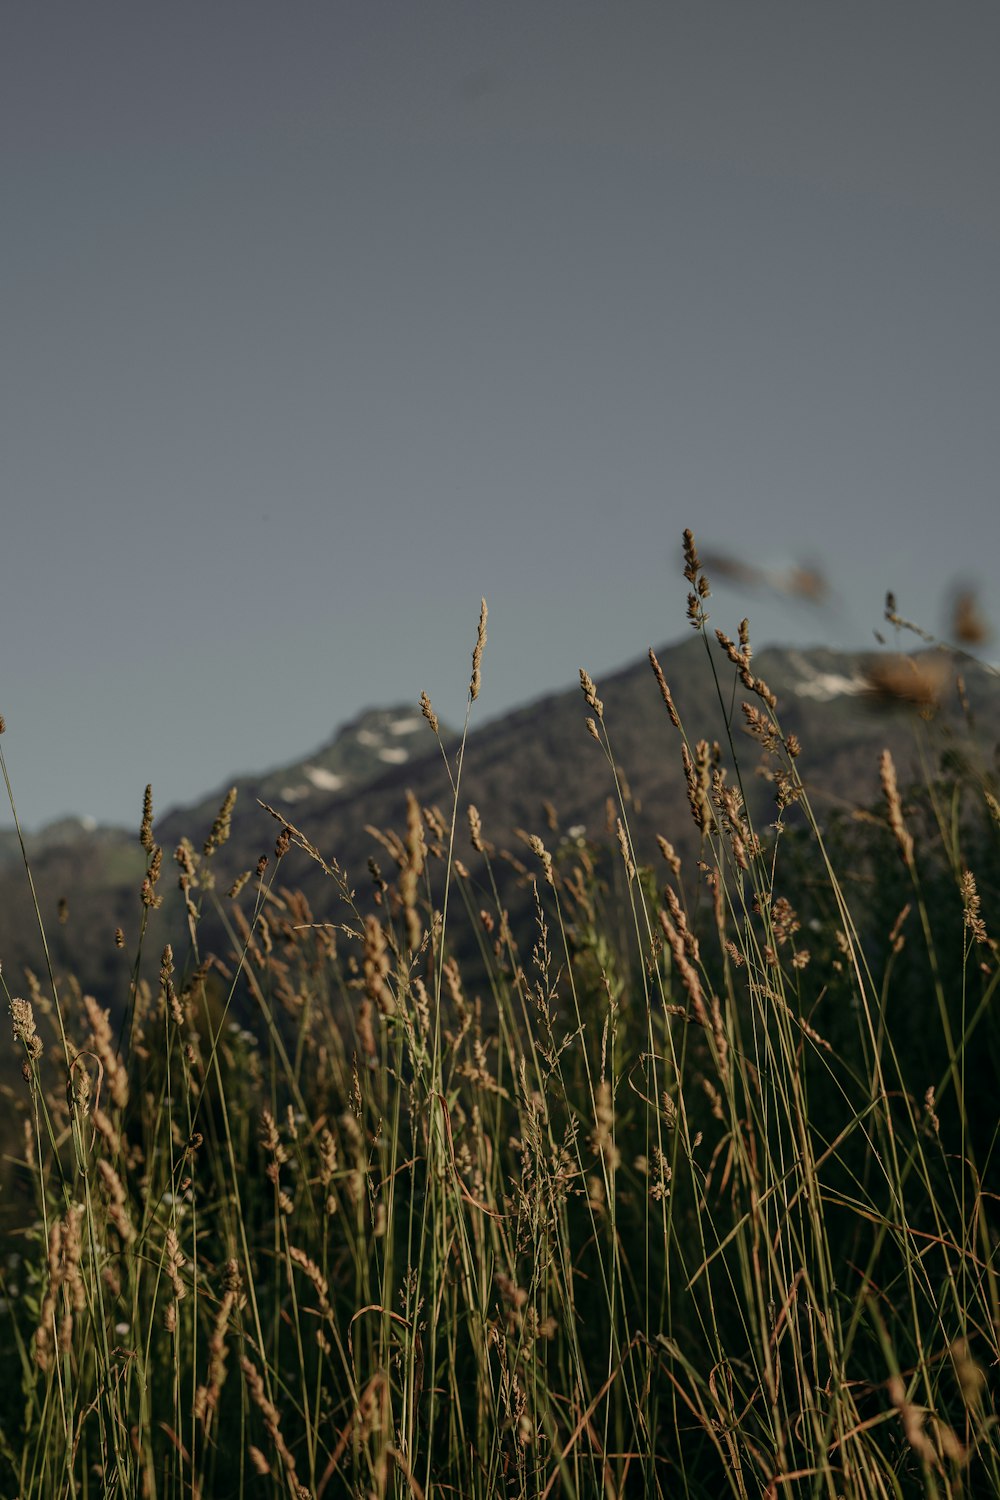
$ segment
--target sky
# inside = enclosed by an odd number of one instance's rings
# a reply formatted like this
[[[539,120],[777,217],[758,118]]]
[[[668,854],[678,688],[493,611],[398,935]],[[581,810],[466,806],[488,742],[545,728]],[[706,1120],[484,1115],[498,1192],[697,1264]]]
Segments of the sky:
[[[442,719],[461,720],[481,594],[490,607],[479,721],[574,681],[581,665],[596,677],[687,633],[679,535],[773,571],[803,561],[823,568],[833,592],[822,608],[733,583],[716,586],[712,620],[732,633],[745,612],[755,641],[868,647],[890,588],[904,613],[937,630],[955,580],[977,584],[988,612],[1000,545],[998,377],[1000,10],[984,3],[722,3],[440,3],[436,0],[134,4],[48,0],[0,12],[0,348],[0,709],[18,813],[29,828],[66,813],[137,825],[147,780],[160,809],[195,799],[233,775],[302,757],[363,708],[431,698]]]

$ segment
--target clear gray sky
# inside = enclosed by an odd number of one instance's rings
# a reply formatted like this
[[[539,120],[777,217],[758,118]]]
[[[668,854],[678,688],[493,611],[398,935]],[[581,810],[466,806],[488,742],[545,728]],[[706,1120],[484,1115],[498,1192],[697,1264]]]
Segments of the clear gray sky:
[[[569,683],[583,664],[596,676],[685,631],[680,529],[767,567],[811,558],[832,576],[836,600],[824,610],[718,588],[714,620],[732,631],[746,605],[756,638],[864,646],[879,623],[885,589],[934,629],[951,580],[969,575],[989,596],[1000,551],[998,368],[1000,8],[984,3],[719,3],[438,3],[434,0],[132,4],[48,0],[4,6],[0,18],[0,296],[2,300],[0,700],[19,809],[31,827],[68,811],[136,823],[147,778],[161,807],[194,797],[233,773],[304,755],[362,707],[431,695],[442,716],[460,716],[481,593],[491,604],[482,715]]]

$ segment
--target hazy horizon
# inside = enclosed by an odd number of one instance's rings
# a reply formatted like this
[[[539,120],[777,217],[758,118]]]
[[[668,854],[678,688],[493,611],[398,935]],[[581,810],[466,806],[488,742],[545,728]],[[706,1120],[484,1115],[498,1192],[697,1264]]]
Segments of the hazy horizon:
[[[756,643],[869,647],[890,588],[904,614],[944,634],[951,588],[968,581],[996,622],[991,569],[1000,552],[996,152],[1000,105],[993,77],[1000,13],[969,5],[641,5],[615,11],[580,0],[481,11],[436,3],[287,11],[252,2],[149,10],[56,2],[3,15],[0,165],[5,206],[4,527],[0,569],[0,709],[18,812],[29,829],[69,813],[130,827],[149,780],[161,810],[195,800],[232,776],[298,759],[365,708],[432,698],[443,719],[460,720],[481,594],[491,610],[478,723],[571,683],[581,664],[599,677],[686,631],[679,533],[692,525],[700,545],[768,572],[758,589],[715,579],[714,622],[731,631],[747,612]],[[822,568],[832,592],[823,604],[790,598],[772,583],[797,564]]]

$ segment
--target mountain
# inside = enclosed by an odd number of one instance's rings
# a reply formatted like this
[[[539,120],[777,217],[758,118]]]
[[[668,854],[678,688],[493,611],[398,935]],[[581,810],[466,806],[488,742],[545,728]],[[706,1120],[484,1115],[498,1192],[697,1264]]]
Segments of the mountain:
[[[902,783],[921,774],[921,756],[975,756],[1000,739],[1000,699],[995,672],[963,660],[961,692],[956,661],[929,652],[915,658],[783,648],[763,651],[752,667],[776,692],[783,731],[796,734],[803,745],[799,766],[819,817],[877,801],[879,752],[891,747]],[[417,708],[410,706],[367,712],[339,731],[328,744],[298,763],[238,780],[230,839],[215,857],[220,892],[272,848],[280,826],[258,805],[259,797],[295,823],[327,858],[339,862],[364,903],[370,888],[369,859],[391,866],[391,856],[371,830],[404,830],[407,791],[450,818],[451,791],[442,751]],[[589,711],[577,686],[540,698],[469,733],[455,852],[473,870],[478,859],[469,846],[465,810],[471,801],[480,809],[485,838],[533,863],[517,832],[540,833],[554,849],[561,838],[605,837],[614,782],[605,755],[584,726]],[[110,1003],[123,995],[141,911],[138,894],[146,863],[137,835],[69,822],[34,837],[28,852],[54,962],[77,973],[82,983]],[[697,850],[697,835],[689,811],[679,743],[646,658],[597,682],[615,758],[631,791],[630,822],[641,860],[658,862],[655,835],[664,834],[682,854]],[[657,653],[689,737],[725,740],[727,717],[754,820],[774,821],[773,786],[756,774],[758,747],[746,734],[740,704],[748,696],[721,649],[694,636]],[[41,974],[45,968],[19,849],[12,858],[9,838],[0,853],[0,955],[7,984],[17,994],[24,964]],[[174,849],[183,836],[200,849],[226,791],[224,786],[197,804],[157,818],[154,835],[164,850],[164,910],[152,913],[145,954],[153,975],[163,941],[179,936]],[[294,847],[281,868],[281,884],[302,886],[319,920],[342,920],[334,886],[315,863]],[[458,740],[441,731],[453,765]],[[126,933],[126,950],[115,949],[115,927]]]
[[[298,810],[352,798],[360,789],[428,754],[430,731],[418,708],[406,705],[388,709],[369,709],[340,729],[328,743],[306,758],[264,773],[234,778],[240,812],[252,805],[260,818],[257,798],[288,811],[293,818]],[[182,827],[181,832],[197,839],[197,829],[209,830],[227,789],[222,788],[164,820],[161,831]]]
[[[101,827],[91,818],[64,817],[47,824],[41,829],[25,836],[25,844],[30,858],[34,859],[52,848],[67,847],[76,843],[83,843],[117,837],[120,831],[110,827]],[[24,866],[21,845],[15,829],[0,829],[0,870],[13,866]]]
[[[63,818],[25,836],[25,846],[54,965],[76,975],[83,986],[111,1004],[125,993],[129,977],[127,959],[113,941],[117,926],[134,938],[139,922],[138,894],[147,864],[136,831],[96,825],[89,819]],[[392,768],[399,770],[427,748],[430,732],[418,709],[406,705],[362,712],[310,756],[264,773],[233,778],[237,791],[236,829],[241,833],[224,852],[228,864],[256,841],[253,822],[263,847],[274,838],[270,819],[258,808],[257,797],[290,809],[348,799]],[[45,971],[45,959],[18,835],[11,829],[0,831],[0,963],[14,994],[19,992],[25,965],[41,976]],[[164,910],[150,913],[146,952],[154,957],[177,929],[176,868],[171,859],[175,845],[186,835],[201,847],[229,786],[156,822],[156,838],[163,846],[165,867],[159,891],[166,896]],[[255,847],[245,860],[255,864],[259,851]]]

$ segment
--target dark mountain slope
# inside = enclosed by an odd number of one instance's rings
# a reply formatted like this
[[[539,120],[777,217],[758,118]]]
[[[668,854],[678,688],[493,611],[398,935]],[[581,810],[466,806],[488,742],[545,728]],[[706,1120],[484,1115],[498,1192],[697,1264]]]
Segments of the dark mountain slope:
[[[300,827],[325,855],[337,861],[365,900],[370,856],[385,867],[391,859],[367,828],[403,830],[407,790],[450,817],[451,792],[441,750],[416,709],[369,712],[341,731],[327,746],[301,763],[240,781],[230,840],[216,857],[218,890],[272,849],[278,826],[256,803],[264,799]],[[782,726],[802,740],[801,771],[819,815],[877,801],[879,751],[891,746],[902,782],[920,775],[921,754],[935,764],[942,754],[974,756],[1000,738],[1000,700],[994,675],[974,663],[964,663],[965,690],[976,728],[970,731],[950,666],[936,711],[925,719],[910,705],[872,699],[864,677],[879,657],[822,650],[772,649],[753,663],[778,696]],[[606,757],[584,727],[588,710],[577,686],[533,702],[470,733],[465,760],[456,852],[474,869],[464,813],[470,800],[480,808],[486,839],[530,859],[516,831],[540,832],[553,847],[567,831],[603,838],[614,784]],[[114,948],[114,928],[124,927],[130,949],[138,928],[144,857],[135,835],[83,832],[75,824],[70,840],[40,840],[32,854],[33,871],[56,963],[77,971],[84,985],[110,1000],[122,995],[128,972],[127,956]],[[597,683],[616,760],[635,799],[629,816],[641,859],[656,861],[655,834],[664,834],[683,854],[697,848],[680,759],[680,746],[645,658]],[[702,640],[694,636],[658,653],[688,734],[725,742],[727,715],[752,814],[762,825],[774,819],[773,788],[755,772],[759,749],[745,733],[740,705],[747,695],[721,650],[711,643],[718,686]],[[146,953],[152,970],[166,934],[177,937],[174,848],[184,835],[200,848],[222,799],[224,788],[194,807],[177,810],[157,821],[155,833],[164,848],[164,910],[153,914]],[[42,971],[42,956],[23,871],[9,862],[0,869],[0,953],[8,983],[17,991],[23,964]],[[339,918],[332,884],[300,851],[292,850],[282,871],[283,884],[302,884],[318,916]],[[556,808],[559,833],[547,826],[546,802]],[[69,902],[64,926],[56,922],[60,896]],[[456,740],[445,740],[454,764]]]

